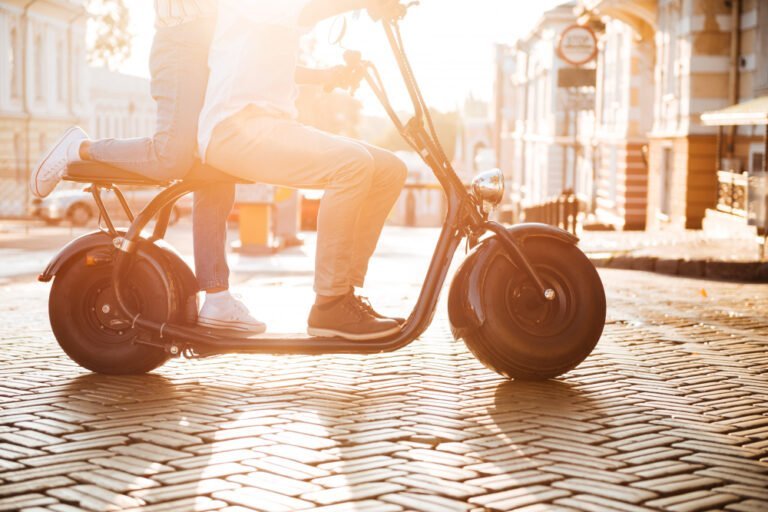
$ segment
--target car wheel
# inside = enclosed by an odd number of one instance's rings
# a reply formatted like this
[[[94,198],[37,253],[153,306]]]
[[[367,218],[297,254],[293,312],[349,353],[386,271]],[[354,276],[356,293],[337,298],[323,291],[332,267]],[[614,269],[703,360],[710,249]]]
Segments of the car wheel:
[[[90,222],[93,217],[92,209],[86,205],[81,203],[78,203],[69,208],[67,216],[73,226],[80,227],[86,226]]]

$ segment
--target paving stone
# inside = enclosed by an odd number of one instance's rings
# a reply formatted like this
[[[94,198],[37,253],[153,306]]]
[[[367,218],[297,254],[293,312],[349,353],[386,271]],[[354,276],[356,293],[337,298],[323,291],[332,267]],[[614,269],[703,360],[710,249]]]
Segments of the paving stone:
[[[377,468],[354,472],[346,471],[342,473],[315,479],[312,482],[327,488],[334,488],[365,483],[390,480],[396,477],[401,477],[408,474],[406,471],[399,471],[387,468]]]
[[[111,469],[104,469],[93,471],[79,471],[70,473],[69,477],[81,483],[97,486],[120,494],[125,494],[131,491],[155,487],[161,485],[157,482],[150,479]]]
[[[184,499],[165,502],[133,509],[126,509],[122,512],[204,512],[214,510],[223,510],[227,505],[227,503],[219,500],[215,500],[204,496]]]
[[[67,475],[73,472],[99,468],[93,464],[82,462],[69,463],[59,464],[10,472],[1,473],[0,478],[7,482],[19,482],[41,478],[55,476]]]
[[[249,473],[253,471],[253,467],[237,463],[224,463],[205,466],[200,468],[176,471],[154,475],[153,479],[163,484],[167,484],[171,485],[196,481],[203,479],[226,477],[237,474]]]
[[[449,499],[445,497],[403,492],[404,493],[385,495],[380,498],[383,501],[399,505],[409,510],[424,512],[463,512],[473,509],[471,505],[458,501]]]
[[[0,511],[18,511],[31,508],[31,507],[44,506],[56,503],[56,500],[50,497],[41,494],[33,493],[24,495],[5,498],[0,498]]]
[[[381,501],[373,500],[363,500],[361,501],[357,501],[313,508],[314,512],[399,512],[403,510],[401,506],[393,504],[388,504]]]
[[[22,482],[0,485],[0,497],[5,497],[27,493],[35,493],[58,487],[70,485],[75,483],[71,479],[61,476],[51,476],[30,480],[26,480]]]
[[[464,483],[479,486],[495,491],[499,491],[519,487],[526,487],[541,484],[547,484],[564,478],[560,475],[533,470],[529,470],[506,474],[502,474],[468,480]]]
[[[97,464],[102,467],[114,469],[140,476],[151,476],[160,473],[174,471],[174,468],[162,464],[158,462],[151,461],[128,456],[114,456],[107,458],[98,457],[90,460],[93,464]]]
[[[768,502],[768,354],[768,294],[752,285],[707,282],[708,298],[701,297],[701,282],[611,271],[605,272],[610,317],[600,344],[584,363],[561,378],[541,383],[510,382],[488,371],[452,337],[443,308],[421,340],[399,352],[369,356],[335,355],[279,358],[257,355],[228,356],[185,363],[173,360],[154,376],[124,377],[86,375],[62,355],[50,333],[34,316],[45,315],[45,288],[22,283],[13,294],[30,314],[0,321],[0,338],[6,350],[0,361],[0,475],[4,509],[28,512],[127,509],[156,511],[217,510],[232,512],[256,510],[387,511],[413,510],[450,511],[520,510],[524,511],[763,510]],[[273,297],[288,293],[288,287],[269,286]],[[419,289],[416,279],[407,293],[413,301]],[[0,317],[7,312],[7,299],[0,294]]]
[[[237,475],[228,477],[226,480],[240,484],[245,487],[258,488],[275,492],[287,496],[297,497],[302,494],[321,491],[323,487],[315,484],[296,479],[264,472],[252,472],[245,475]]]
[[[718,509],[724,506],[739,500],[737,496],[726,494],[719,494],[706,491],[697,491],[692,493],[681,494],[662,499],[649,501],[648,505],[660,508],[674,512],[691,512]]]
[[[194,497],[200,495],[214,495],[221,491],[226,491],[239,488],[239,485],[222,479],[213,478],[183,484],[171,485],[135,491],[131,492],[130,496],[137,498],[151,504]]]
[[[538,503],[549,502],[561,497],[568,496],[570,493],[564,490],[554,489],[544,486],[530,486],[484,495],[485,496],[471,498],[469,502],[474,504],[481,505],[490,510],[509,510]]]
[[[634,504],[638,504],[656,497],[656,493],[646,490],[638,489],[623,485],[618,485],[581,478],[574,478],[555,482],[551,486],[561,489],[566,489],[575,493],[592,494],[616,501],[622,501]]]
[[[593,512],[648,512],[656,509],[627,503],[620,501],[609,499],[601,496],[584,494],[578,494],[573,496],[559,499],[554,502],[558,506],[570,507],[574,510]]]
[[[140,507],[146,503],[140,499],[116,493],[91,485],[78,485],[76,486],[48,490],[47,494],[60,500],[69,503],[75,503],[80,507],[90,510],[105,510],[109,511]]]
[[[377,497],[400,491],[405,489],[403,486],[390,483],[367,483],[318,491],[307,493],[301,496],[303,499],[324,505],[348,501],[363,500],[369,498]]]

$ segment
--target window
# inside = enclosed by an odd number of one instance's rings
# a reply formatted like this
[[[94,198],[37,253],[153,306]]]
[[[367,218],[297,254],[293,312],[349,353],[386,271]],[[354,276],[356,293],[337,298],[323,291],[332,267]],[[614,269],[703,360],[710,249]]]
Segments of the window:
[[[9,38],[8,56],[10,87],[10,96],[12,100],[18,100],[20,97],[20,80],[21,78],[19,52],[20,47],[19,40],[19,33],[17,28],[14,26],[10,29]]]
[[[750,164],[749,171],[751,175],[763,173],[764,169],[764,156],[762,148],[758,147],[752,149],[750,156]]]
[[[45,70],[44,54],[43,39],[41,34],[37,34],[34,39],[34,66],[35,71],[34,75],[35,93],[35,98],[38,102],[44,100],[44,68]]]
[[[660,185],[660,213],[668,218],[670,216],[672,204],[672,189],[674,166],[674,154],[671,147],[663,148],[663,154],[661,174]]]
[[[56,82],[57,86],[57,98],[60,103],[65,102],[67,97],[67,66],[65,48],[65,41],[59,39],[59,43],[56,50],[57,56],[56,62],[57,70]]]
[[[768,94],[768,2],[760,1],[757,4],[757,27],[756,64],[754,92],[756,96]]]

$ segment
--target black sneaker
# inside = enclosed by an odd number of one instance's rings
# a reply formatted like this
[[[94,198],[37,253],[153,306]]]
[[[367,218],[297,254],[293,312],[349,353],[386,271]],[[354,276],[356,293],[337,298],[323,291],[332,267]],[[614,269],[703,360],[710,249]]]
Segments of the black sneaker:
[[[350,293],[329,304],[312,306],[308,322],[308,332],[309,336],[326,337],[340,337],[355,341],[361,341],[381,338],[395,334],[400,331],[400,325],[394,320],[377,318],[364,307],[352,293]]]
[[[381,314],[376,311],[371,304],[368,298],[360,296],[354,296],[362,306],[365,309],[373,316],[379,319],[383,319],[394,320],[401,326],[405,325],[406,319],[401,317],[389,317]]]

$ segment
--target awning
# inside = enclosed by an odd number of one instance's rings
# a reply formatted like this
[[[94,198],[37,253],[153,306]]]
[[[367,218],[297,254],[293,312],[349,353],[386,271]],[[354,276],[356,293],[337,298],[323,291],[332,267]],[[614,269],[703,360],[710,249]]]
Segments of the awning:
[[[708,112],[701,115],[701,120],[704,125],[709,126],[759,125],[768,125],[768,96],[763,96],[758,98],[731,106],[720,110]]]

